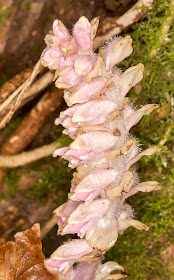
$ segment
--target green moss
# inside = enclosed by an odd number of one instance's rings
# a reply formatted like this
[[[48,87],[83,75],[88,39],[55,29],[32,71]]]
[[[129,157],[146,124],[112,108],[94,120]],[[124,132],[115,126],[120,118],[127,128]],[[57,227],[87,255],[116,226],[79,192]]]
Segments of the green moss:
[[[22,116],[18,116],[14,118],[13,118],[8,124],[1,132],[2,133],[5,135],[5,138],[8,138],[19,125],[21,122],[23,118]]]
[[[11,6],[5,9],[4,8],[2,4],[0,4],[0,31],[1,31],[4,25],[8,20],[8,18],[13,11],[14,9],[14,5]]]
[[[32,49],[31,52],[32,56],[36,55],[38,52],[40,48],[40,45],[39,44],[35,44]]]
[[[4,180],[5,184],[7,184],[8,188],[6,191],[7,192],[0,192],[0,199],[3,199],[14,198],[17,192],[21,191],[20,190],[17,185],[18,182],[20,178],[20,176],[17,170],[16,169],[12,169],[8,172],[8,176],[6,176]]]
[[[136,87],[130,91],[130,97],[138,107],[142,106],[148,103],[158,103],[162,108],[148,116],[143,117],[142,121],[131,131],[135,136],[139,138],[143,150],[153,145],[157,145],[163,148],[161,152],[150,157],[143,157],[139,165],[139,173],[141,181],[147,181],[154,180],[159,181],[163,190],[147,194],[139,193],[130,198],[128,202],[132,205],[135,210],[135,219],[139,219],[150,227],[149,232],[140,232],[133,228],[130,228],[124,232],[122,236],[119,236],[117,243],[107,254],[107,260],[113,259],[125,267],[129,275],[129,279],[140,280],[154,279],[157,277],[164,280],[173,279],[174,274],[169,268],[163,260],[163,253],[166,247],[173,243],[173,237],[174,227],[172,219],[174,212],[174,157],[172,143],[174,136],[174,128],[168,136],[165,131],[173,124],[171,99],[174,91],[174,85],[172,78],[174,75],[174,18],[171,19],[172,12],[170,5],[171,1],[165,0],[155,0],[151,11],[139,22],[132,25],[130,30],[125,31],[133,38],[134,53],[120,65],[123,70],[131,66],[139,63],[143,63],[145,67],[144,80],[141,82],[140,93],[137,93]],[[168,32],[168,40],[163,41],[165,32],[163,26],[169,22],[171,26]],[[160,146],[159,143],[163,139],[167,139],[165,146]],[[153,49],[156,49],[156,54],[152,55]]]
[[[67,162],[60,158],[54,160],[57,161],[57,166],[50,166],[50,163],[47,163],[44,168],[44,171],[41,171],[40,174],[41,176],[34,188],[27,193],[29,197],[37,199],[44,204],[47,203],[49,197],[50,198],[55,201],[58,205],[62,204],[67,198],[67,193],[68,193],[71,182],[72,176],[72,171],[68,168],[67,167]],[[36,171],[37,173],[40,171]]]
[[[23,9],[27,11],[30,11],[31,9],[31,3],[27,2],[23,2],[22,5]]]

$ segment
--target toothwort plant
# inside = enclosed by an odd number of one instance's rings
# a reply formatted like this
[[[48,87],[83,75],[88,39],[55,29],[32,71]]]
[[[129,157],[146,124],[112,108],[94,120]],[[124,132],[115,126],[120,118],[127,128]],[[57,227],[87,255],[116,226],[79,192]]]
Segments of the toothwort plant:
[[[133,219],[133,208],[124,201],[129,197],[140,191],[149,192],[160,188],[158,182],[154,181],[139,183],[138,176],[133,166],[143,155],[151,155],[158,151],[158,147],[153,147],[141,152],[137,140],[128,133],[132,126],[139,122],[143,115],[147,115],[157,108],[157,104],[149,104],[136,111],[131,104],[128,97],[125,97],[129,90],[143,78],[143,64],[139,64],[128,69],[124,73],[115,66],[132,53],[132,40],[130,36],[123,37],[117,37],[109,41],[104,47],[100,48],[98,54],[93,52],[93,41],[98,25],[98,18],[94,18],[90,23],[85,17],[81,17],[74,26],[72,36],[59,20],[53,22],[53,31],[44,38],[47,46],[42,55],[42,64],[55,72],[55,84],[58,88],[65,89],[64,94],[65,101],[70,108],[60,113],[60,117],[54,121],[56,125],[61,124],[64,128],[63,133],[69,135],[73,140],[69,147],[61,148],[55,151],[54,156],[58,155],[69,161],[69,167],[77,169],[74,173],[68,201],[55,210],[59,228],[57,233],[63,235],[75,232],[80,239],[73,239],[60,246],[45,262],[47,269],[51,272],[59,275],[60,280],[68,279],[73,280],[95,280],[120,279],[125,277],[125,273],[113,274],[116,270],[125,271],[119,264],[111,261],[102,264],[104,253],[114,245],[119,234],[129,227],[132,226],[139,230],[148,230],[148,227],[139,221]]]

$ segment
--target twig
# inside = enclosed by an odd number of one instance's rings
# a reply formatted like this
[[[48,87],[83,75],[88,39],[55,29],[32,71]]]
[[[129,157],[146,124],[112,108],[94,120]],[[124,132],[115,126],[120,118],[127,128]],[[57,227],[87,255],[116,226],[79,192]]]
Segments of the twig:
[[[2,104],[11,94],[27,80],[30,76],[33,70],[33,68],[34,66],[30,67],[25,69],[21,72],[16,75],[2,85],[0,89],[0,104]]]
[[[5,126],[7,122],[9,122],[14,113],[18,107],[20,103],[21,100],[28,89],[30,85],[31,85],[35,78],[38,74],[40,71],[41,63],[40,59],[36,64],[30,77],[19,87],[23,89],[19,93],[19,89],[16,90],[19,94],[14,105],[13,108],[11,108],[7,115],[4,117],[0,124],[0,129],[4,127]],[[2,103],[1,107],[3,105]]]
[[[44,74],[38,79],[36,81],[26,92],[24,97],[22,98],[21,102],[18,107],[17,109],[21,108],[22,107],[31,100],[37,95],[50,85],[52,83],[54,75],[52,72],[48,71],[48,72]],[[14,99],[9,102],[8,103],[5,110],[4,109],[2,113],[0,113],[0,116],[1,118],[5,116],[12,107],[13,105],[14,107],[14,103],[16,96]]]
[[[112,29],[111,27],[97,36],[94,40],[94,49],[96,49],[102,45],[108,40],[112,37],[117,35],[121,33],[123,30],[124,29],[133,23],[138,21],[151,7],[152,4],[154,0],[139,0],[135,5],[124,14],[120,17],[114,21]]]
[[[23,151],[28,145],[36,135],[40,129],[55,110],[62,104],[63,98],[63,92],[54,87],[50,87],[52,88],[48,90],[47,91],[38,102],[31,110],[22,121],[20,125],[17,128],[11,135],[4,143],[1,148],[0,153],[3,155],[14,155],[19,153]],[[0,168],[0,182],[2,179],[8,170],[4,168]]]
[[[17,167],[22,166],[29,163],[37,160],[48,156],[52,154],[56,149],[60,147],[60,143],[58,142],[54,142],[48,145],[45,145],[41,147],[35,149],[31,151],[24,152],[20,154],[10,156],[0,155],[0,167],[13,168]]]
[[[41,228],[41,240],[50,232],[52,228],[56,225],[57,221],[56,217],[51,217],[44,226],[45,227]]]
[[[52,72],[48,71],[48,72],[42,75],[25,93],[25,97],[24,95],[21,101],[25,100],[24,104],[25,102],[26,104],[26,98],[27,100],[29,96],[30,97],[36,94],[38,94],[48,86],[52,83],[53,77],[54,76]],[[0,105],[0,113],[1,115],[2,111],[8,107],[8,109],[10,104],[14,105],[12,101],[16,101],[15,100],[17,96],[24,87],[28,79],[20,85],[15,91],[10,94],[8,98],[6,98],[4,102]],[[1,90],[5,91],[4,90],[12,83],[16,76],[13,78],[3,86]],[[19,107],[21,107],[20,105]],[[7,93],[8,95],[8,92]]]
[[[24,98],[23,98],[21,103],[19,107],[19,108],[21,107],[29,101],[27,100],[31,100],[35,95],[40,93],[41,92],[51,84],[53,80],[54,75],[55,74],[49,71],[48,72],[44,74],[34,83],[33,84],[26,92]]]

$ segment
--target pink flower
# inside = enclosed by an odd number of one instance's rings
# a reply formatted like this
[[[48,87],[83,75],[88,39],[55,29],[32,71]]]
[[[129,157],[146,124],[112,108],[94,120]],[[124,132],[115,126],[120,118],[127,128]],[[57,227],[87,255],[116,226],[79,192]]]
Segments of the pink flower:
[[[73,211],[75,211],[75,210],[80,204],[80,202],[69,200],[67,202],[61,205],[61,206],[54,210],[54,212],[57,217],[57,222],[58,226],[62,226],[64,222],[68,219]]]
[[[74,27],[73,34],[76,40],[78,45],[84,50],[88,50],[92,47],[91,32],[91,26],[89,22],[86,17],[81,17],[77,22]]]
[[[55,252],[53,252],[49,259],[48,258],[45,262],[46,266],[51,266],[59,269],[58,270],[59,272],[63,271],[64,273],[68,271],[71,266],[83,256],[88,254],[92,252],[93,250],[93,248],[91,248],[87,241],[83,239],[79,239],[81,240],[72,240],[59,247],[58,248]]]
[[[110,203],[110,201],[105,199],[99,199],[93,201],[89,204],[85,204],[85,203],[78,206],[74,212],[72,213],[68,219],[68,224],[63,228],[62,232],[63,234],[70,233],[76,233],[79,237],[83,238],[86,233],[87,229],[91,227],[95,227],[95,224],[98,220],[102,216],[108,211]]]
[[[118,175],[118,172],[113,169],[96,169],[83,178],[81,182],[77,185],[74,191],[74,193],[71,197],[71,200],[82,200],[86,201],[94,199],[100,194],[102,194],[102,193],[106,187],[114,181]]]

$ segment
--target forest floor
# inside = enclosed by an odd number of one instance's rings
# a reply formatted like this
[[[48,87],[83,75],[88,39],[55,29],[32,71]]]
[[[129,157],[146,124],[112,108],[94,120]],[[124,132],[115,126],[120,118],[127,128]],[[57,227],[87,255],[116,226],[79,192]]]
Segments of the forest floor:
[[[161,110],[153,113],[151,117],[147,116],[135,128],[132,132],[142,143],[143,149],[155,144],[159,144],[161,139],[168,139],[161,154],[147,159],[142,159],[138,170],[141,181],[158,180],[162,186],[162,190],[151,194],[138,194],[128,201],[135,208],[135,216],[150,227],[149,232],[141,232],[129,228],[118,240],[115,246],[108,253],[105,258],[119,262],[125,268],[130,280],[172,280],[174,275],[174,228],[172,218],[174,211],[174,174],[172,135],[166,136],[166,129],[172,122],[173,115],[170,96],[174,89],[171,84],[174,79],[169,78],[165,71],[174,73],[173,57],[174,45],[170,46],[172,54],[165,60],[164,53],[168,54],[168,45],[159,50],[159,55],[151,61],[145,55],[150,43],[154,46],[153,42],[156,30],[154,29],[153,24],[160,28],[163,23],[159,19],[167,17],[166,11],[169,6],[170,0],[156,0],[156,4],[150,15],[146,17],[140,22],[127,29],[123,34],[131,34],[134,40],[135,53],[132,58],[120,66],[123,70],[129,66],[141,62],[145,64],[146,69],[159,69],[162,79],[158,72],[151,72],[151,83],[147,73],[143,83],[130,92],[130,96],[138,107],[147,103],[160,103]],[[84,15],[90,20],[96,16],[100,16],[101,21],[107,17],[118,17],[130,8],[136,1],[132,0],[121,0],[117,1],[85,0],[81,1],[71,0],[60,1],[56,0],[29,0],[25,1],[19,0],[0,0],[0,85],[15,75],[36,62],[45,46],[44,38],[50,29],[54,19],[59,18],[70,30],[80,16]],[[53,210],[65,201],[71,184],[72,172],[67,166],[66,162],[61,159],[49,157],[19,168],[11,169],[5,177],[1,184],[0,195],[0,239],[11,240],[16,232],[23,230],[38,222],[43,226],[52,215]],[[54,120],[66,105],[64,103],[59,111],[54,112],[26,150],[30,150],[49,143],[60,137],[62,128],[54,126]],[[0,140],[1,146],[21,121],[23,117],[36,101],[32,101],[16,113],[11,122],[1,131]],[[54,227],[43,241],[43,252],[48,257],[67,237],[57,237],[56,232],[58,227]],[[63,147],[70,140],[61,136],[60,141]],[[172,38],[174,38],[173,26],[170,30]],[[148,32],[151,32],[151,43],[149,39]],[[165,80],[166,84],[161,84],[161,80]],[[158,22],[153,19],[157,16]],[[140,50],[144,45],[144,51]],[[150,23],[153,28],[149,28]],[[159,57],[161,62],[159,67]]]

